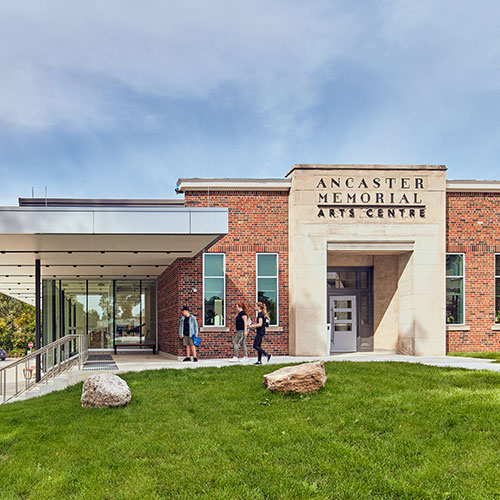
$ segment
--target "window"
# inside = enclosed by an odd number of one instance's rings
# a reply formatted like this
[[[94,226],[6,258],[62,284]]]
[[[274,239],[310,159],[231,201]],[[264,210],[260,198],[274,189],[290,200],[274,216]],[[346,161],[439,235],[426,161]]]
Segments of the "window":
[[[204,326],[225,326],[225,254],[204,254],[203,267],[203,285],[204,307]]]
[[[500,253],[495,256],[495,324],[500,324]]]
[[[270,326],[278,326],[278,254],[257,254],[257,301],[265,303],[270,317]]]
[[[328,273],[328,288],[333,289],[341,289],[345,288],[352,289],[356,289],[356,271],[333,271]]]
[[[446,324],[464,324],[464,254],[446,254]]]

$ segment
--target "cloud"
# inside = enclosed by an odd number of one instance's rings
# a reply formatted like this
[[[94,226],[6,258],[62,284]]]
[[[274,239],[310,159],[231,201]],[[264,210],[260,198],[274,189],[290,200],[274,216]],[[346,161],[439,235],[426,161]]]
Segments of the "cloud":
[[[282,176],[294,162],[448,163],[454,177],[470,176],[471,163],[476,177],[495,177],[492,171],[500,152],[496,110],[500,104],[500,40],[497,34],[498,2],[490,0],[474,3],[463,0],[382,0],[361,2],[320,0],[186,1],[91,0],[86,2],[45,0],[38,2],[3,2],[0,19],[0,196],[11,200],[13,189],[34,184],[39,194],[46,183],[53,195],[124,196],[170,195],[177,176]]]
[[[0,60],[6,76],[0,82],[0,94],[7,97],[0,102],[0,119],[10,127],[51,128],[62,124],[73,127],[106,128],[120,121],[121,115],[111,103],[116,88],[126,89],[140,95],[181,99],[209,99],[212,92],[224,85],[239,87],[241,97],[251,99],[259,113],[266,115],[270,129],[282,129],[288,121],[313,103],[319,86],[317,75],[334,57],[346,51],[346,33],[354,29],[352,17],[335,9],[327,2],[256,1],[252,2],[200,1],[172,2],[132,2],[111,0],[106,2],[13,2],[3,6],[0,27],[5,42],[0,46]]]

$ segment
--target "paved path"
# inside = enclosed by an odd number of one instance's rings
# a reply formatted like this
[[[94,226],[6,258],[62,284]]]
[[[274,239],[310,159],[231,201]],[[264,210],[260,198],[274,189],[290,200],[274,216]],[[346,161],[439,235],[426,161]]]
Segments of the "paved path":
[[[461,368],[473,370],[483,370],[500,371],[500,363],[492,363],[495,360],[475,358],[469,358],[453,356],[409,356],[397,354],[367,353],[354,353],[352,354],[344,354],[336,356],[330,356],[326,358],[321,358],[330,361],[344,361],[367,362],[375,362],[388,361],[399,362],[418,363],[431,366]]]
[[[485,359],[444,356],[410,356],[394,354],[376,353],[353,353],[319,357],[276,356],[271,358],[270,365],[307,362],[319,360],[332,361],[373,362],[391,361],[417,363],[434,366],[463,368],[476,370],[481,369],[500,371],[500,363],[492,363],[492,360]],[[179,369],[188,368],[232,366],[240,364],[253,364],[257,358],[251,358],[245,362],[241,357],[237,362],[230,359],[202,359],[198,362],[183,362],[176,359],[170,359],[160,355],[144,354],[121,354],[112,356],[118,367],[118,372],[139,371],[153,369],[170,368]]]

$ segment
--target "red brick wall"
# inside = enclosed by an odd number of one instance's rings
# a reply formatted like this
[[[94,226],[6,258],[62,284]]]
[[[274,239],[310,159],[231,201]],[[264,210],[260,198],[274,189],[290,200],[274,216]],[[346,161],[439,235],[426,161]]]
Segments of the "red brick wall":
[[[495,265],[495,253],[500,253],[500,193],[447,193],[447,253],[465,253],[465,324],[471,330],[447,331],[447,352],[468,351],[500,351],[500,331],[491,330],[495,320],[494,307],[495,281],[494,277]]]
[[[201,266],[193,266],[190,259],[183,258],[177,259],[162,273],[158,279],[158,342],[160,351],[165,352],[179,356],[183,355],[184,349],[182,343],[178,336],[179,324],[181,313],[181,308],[186,305],[193,309],[193,313],[199,318],[197,302],[192,299],[197,297],[192,293],[193,288],[199,287],[199,283],[201,274]]]
[[[279,253],[279,324],[281,331],[267,331],[262,347],[275,355],[288,355],[288,193],[280,191],[210,191],[210,196],[204,192],[189,192],[185,193],[186,207],[228,207],[229,227],[228,235],[207,251],[226,253],[226,325],[230,331],[207,330],[200,332],[202,343],[198,350],[200,358],[221,358],[233,356],[232,340],[235,333],[234,320],[237,313],[234,303],[242,301],[247,303],[253,314],[256,297],[256,252]],[[202,255],[192,259],[178,259],[159,277],[158,290],[159,324],[158,330],[160,350],[182,356],[182,346],[177,334],[180,315],[180,307],[185,304],[191,308],[201,328],[203,322],[202,287]],[[250,356],[255,354],[251,346],[254,335],[247,342]]]

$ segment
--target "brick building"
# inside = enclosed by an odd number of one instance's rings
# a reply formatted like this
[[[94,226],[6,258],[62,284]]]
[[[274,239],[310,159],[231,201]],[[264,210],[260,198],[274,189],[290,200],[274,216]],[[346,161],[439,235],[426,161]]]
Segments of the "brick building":
[[[145,200],[20,199],[19,207],[0,207],[0,291],[36,305],[43,311],[41,340],[44,345],[68,333],[87,335],[92,349],[152,348],[165,356],[181,357],[185,353],[178,334],[181,306],[188,305],[199,322],[201,342],[200,358],[231,357],[235,330],[236,302],[246,302],[253,312],[256,301],[266,302],[271,317],[264,344],[272,354],[313,355],[359,351],[392,351],[421,355],[438,355],[450,351],[500,350],[500,182],[446,180],[446,167],[435,165],[294,165],[283,179],[178,179],[177,199]],[[41,294],[37,294],[36,278],[40,279]]]
[[[447,191],[447,207],[446,216],[447,238],[446,244],[449,264],[448,275],[457,274],[457,278],[447,277],[449,297],[447,305],[447,351],[500,351],[500,182],[464,181],[449,181]]]
[[[189,181],[180,180],[179,184],[185,192],[185,205],[189,207],[223,207],[228,209],[228,233],[205,252],[220,257],[224,262],[225,274],[223,310],[217,326],[204,308],[203,253],[192,259],[179,259],[158,277],[159,350],[181,356],[184,350],[178,339],[179,310],[186,304],[200,321],[200,333],[204,347],[199,351],[203,357],[229,357],[233,355],[232,340],[234,333],[233,317],[237,314],[235,302],[244,302],[253,310],[258,297],[257,272],[258,257],[268,255],[276,261],[277,272],[276,317],[267,330],[266,342],[274,354],[288,354],[288,195],[289,185],[280,181],[238,181],[236,186],[226,186],[227,182],[214,179],[191,181],[192,191]]]

